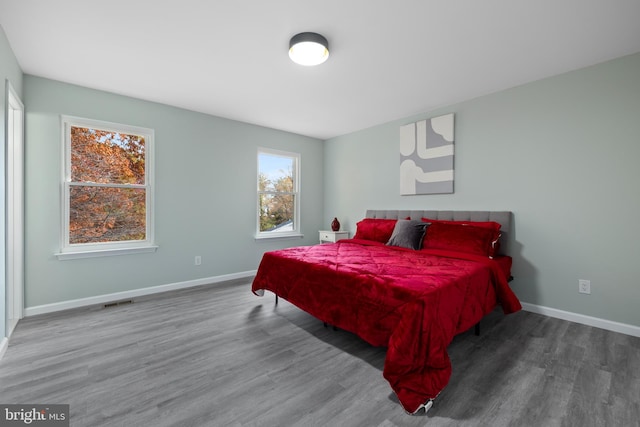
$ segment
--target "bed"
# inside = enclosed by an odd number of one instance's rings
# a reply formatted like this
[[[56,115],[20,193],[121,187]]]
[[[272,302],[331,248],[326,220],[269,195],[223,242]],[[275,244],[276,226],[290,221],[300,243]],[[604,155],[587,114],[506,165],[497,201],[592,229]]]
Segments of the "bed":
[[[267,289],[324,322],[354,333],[372,345],[387,347],[383,374],[406,411],[413,414],[422,409],[428,410],[449,381],[452,367],[446,350],[454,336],[472,328],[499,304],[506,315],[521,309],[520,302],[507,284],[511,277],[511,258],[508,254],[512,212],[471,211],[369,210],[358,224],[354,238],[311,246],[302,246],[267,252],[263,256],[252,284],[252,292],[261,297]]]

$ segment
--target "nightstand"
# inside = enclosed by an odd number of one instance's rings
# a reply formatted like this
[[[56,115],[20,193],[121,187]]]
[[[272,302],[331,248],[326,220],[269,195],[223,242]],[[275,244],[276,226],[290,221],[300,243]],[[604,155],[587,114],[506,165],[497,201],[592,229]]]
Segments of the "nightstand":
[[[349,231],[325,231],[321,230],[319,233],[319,239],[320,243],[331,242],[337,242],[338,240],[345,239],[349,237]]]

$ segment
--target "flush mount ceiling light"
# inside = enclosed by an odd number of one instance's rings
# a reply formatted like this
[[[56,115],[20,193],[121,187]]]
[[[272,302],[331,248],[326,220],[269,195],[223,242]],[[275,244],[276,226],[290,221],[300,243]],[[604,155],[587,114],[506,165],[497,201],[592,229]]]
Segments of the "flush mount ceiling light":
[[[318,65],[326,61],[329,55],[328,43],[326,38],[319,34],[311,32],[304,32],[293,36],[290,41],[289,56],[295,63],[306,66],[311,66]]]

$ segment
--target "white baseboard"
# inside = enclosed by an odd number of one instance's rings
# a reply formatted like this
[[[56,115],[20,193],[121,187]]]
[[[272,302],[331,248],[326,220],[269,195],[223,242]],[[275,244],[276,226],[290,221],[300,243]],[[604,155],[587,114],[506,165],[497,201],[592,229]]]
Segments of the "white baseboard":
[[[182,289],[203,285],[250,277],[256,275],[256,270],[223,275],[168,284],[102,295],[60,302],[25,308],[24,313],[26,317],[31,316],[93,305],[128,299],[141,296]]]
[[[1,341],[0,339],[0,359],[1,361],[8,347],[8,342],[9,342],[7,337],[3,337]]]
[[[589,316],[542,306],[526,303],[521,303],[524,310],[531,312],[574,322],[607,330],[621,333],[636,337],[640,337],[640,327]]]

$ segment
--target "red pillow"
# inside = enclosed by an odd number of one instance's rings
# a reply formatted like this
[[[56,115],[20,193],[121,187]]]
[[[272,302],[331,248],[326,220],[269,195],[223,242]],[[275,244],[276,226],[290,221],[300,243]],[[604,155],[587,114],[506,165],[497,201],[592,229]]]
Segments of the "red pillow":
[[[441,220],[426,218],[422,218],[422,221],[427,222],[434,224],[435,223],[456,224],[465,225],[469,225],[477,227],[488,228],[492,229],[496,231],[499,231],[501,227],[501,224],[493,221],[463,221],[445,220]]]
[[[353,238],[356,239],[362,239],[380,242],[386,244],[392,234],[397,221],[396,219],[383,219],[365,218],[357,223],[356,233]]]
[[[500,248],[500,241],[499,239],[501,235],[499,231],[501,227],[501,224],[494,221],[482,221],[460,220],[441,220],[426,218],[422,217],[422,221],[428,222],[433,224],[437,222],[441,223],[450,224],[469,225],[479,227],[491,229],[495,231],[492,242],[491,248],[489,252],[489,257],[492,258],[499,252]]]
[[[496,251],[494,242],[499,238],[499,232],[490,227],[479,227],[463,224],[454,224],[439,221],[432,223],[428,228],[423,243],[423,249],[440,249],[467,253],[485,256],[492,257]]]

